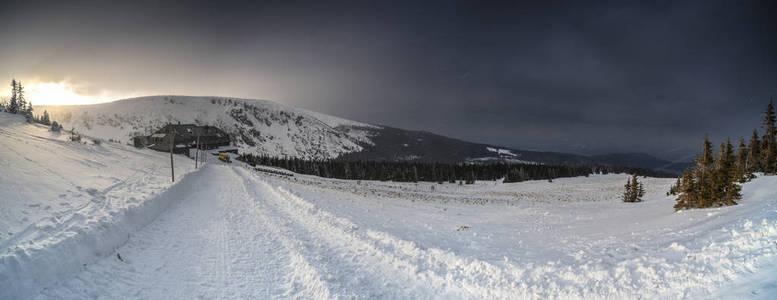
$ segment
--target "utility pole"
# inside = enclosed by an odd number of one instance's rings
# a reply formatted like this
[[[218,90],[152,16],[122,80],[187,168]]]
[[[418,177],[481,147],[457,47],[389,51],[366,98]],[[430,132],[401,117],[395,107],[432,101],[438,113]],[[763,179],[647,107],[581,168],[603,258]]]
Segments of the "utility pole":
[[[173,127],[172,123],[169,123],[170,143],[170,152],[171,170],[171,174],[172,182],[175,182],[174,175],[173,151],[174,147],[174,134]]]
[[[198,167],[199,154],[200,142],[200,131],[198,130],[197,136],[196,149],[197,147],[195,158],[195,169],[199,168]]]

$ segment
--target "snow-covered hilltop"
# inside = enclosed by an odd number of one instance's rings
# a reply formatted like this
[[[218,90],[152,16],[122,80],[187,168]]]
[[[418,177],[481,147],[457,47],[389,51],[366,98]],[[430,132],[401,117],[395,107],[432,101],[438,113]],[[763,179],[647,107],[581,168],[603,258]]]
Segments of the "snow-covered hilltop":
[[[52,106],[35,106],[35,112],[41,114],[47,110],[53,120],[59,122],[68,130],[74,128],[81,133],[127,144],[134,136],[150,134],[168,123],[190,123],[216,126],[229,133],[234,144],[243,153],[281,157],[295,157],[305,159],[332,159],[437,162],[448,163],[487,163],[498,162],[532,164],[564,164],[568,165],[591,164],[615,165],[674,172],[684,169],[684,165],[674,168],[665,168],[672,163],[644,154],[623,159],[623,155],[594,157],[564,153],[519,150],[501,146],[469,142],[428,132],[401,129],[358,122],[307,110],[282,105],[271,101],[217,97],[165,96],[147,96],[94,105]]]
[[[59,122],[67,129],[74,128],[79,132],[105,139],[117,140],[125,144],[129,142],[133,136],[148,135],[168,123],[190,123],[217,126],[232,135],[233,144],[239,147],[241,152],[277,156],[286,156],[310,159],[325,159],[337,157],[342,154],[362,150],[361,144],[369,144],[370,140],[360,128],[378,128],[375,126],[285,106],[270,101],[215,97],[163,96],[152,96],[121,100],[103,104],[67,106],[37,106],[36,110],[41,113],[45,110],[51,115],[52,120]]]

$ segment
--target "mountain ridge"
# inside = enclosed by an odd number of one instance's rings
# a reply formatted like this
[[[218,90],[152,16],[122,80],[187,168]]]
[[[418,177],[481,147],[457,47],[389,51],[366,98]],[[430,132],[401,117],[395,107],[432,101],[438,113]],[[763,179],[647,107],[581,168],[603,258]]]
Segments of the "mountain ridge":
[[[681,168],[669,162],[644,153],[617,153],[589,156],[559,152],[522,150],[497,145],[471,142],[422,130],[410,130],[361,122],[285,105],[268,100],[210,96],[159,95],[122,99],[106,103],[83,105],[35,106],[36,112],[48,111],[52,120],[59,122],[67,129],[73,128],[91,136],[128,143],[134,135],[148,135],[165,124],[178,122],[217,126],[229,133],[233,142],[242,152],[260,155],[295,157],[306,159],[382,160],[454,163],[491,163],[496,162],[554,164],[607,164],[651,169],[678,174]]]

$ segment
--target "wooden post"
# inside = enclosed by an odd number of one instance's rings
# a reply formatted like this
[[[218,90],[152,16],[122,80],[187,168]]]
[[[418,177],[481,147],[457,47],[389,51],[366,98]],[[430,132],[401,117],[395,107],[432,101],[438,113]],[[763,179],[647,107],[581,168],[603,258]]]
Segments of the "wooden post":
[[[170,126],[169,130],[170,134],[170,152],[171,170],[171,174],[172,182],[175,182],[174,175],[173,151],[174,147],[174,133],[173,128],[171,123],[168,125]]]

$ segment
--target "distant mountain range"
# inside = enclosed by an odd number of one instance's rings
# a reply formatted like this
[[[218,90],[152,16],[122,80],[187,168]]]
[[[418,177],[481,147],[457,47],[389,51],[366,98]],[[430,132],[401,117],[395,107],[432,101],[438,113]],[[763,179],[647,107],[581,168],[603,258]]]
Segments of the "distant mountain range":
[[[459,163],[490,163],[495,162],[553,164],[603,164],[644,168],[677,174],[688,164],[670,162],[642,153],[625,153],[589,156],[565,153],[528,151],[493,145],[474,143],[422,131],[414,131],[358,122],[301,109],[285,106],[271,101],[215,97],[163,96],[150,96],[92,105],[54,106],[35,106],[36,113],[48,111],[52,119],[59,122],[67,129],[73,128],[87,135],[128,144],[133,136],[149,134],[168,123],[191,123],[217,126],[230,134],[233,142],[242,152],[262,155],[296,157],[307,159],[351,159]]]

